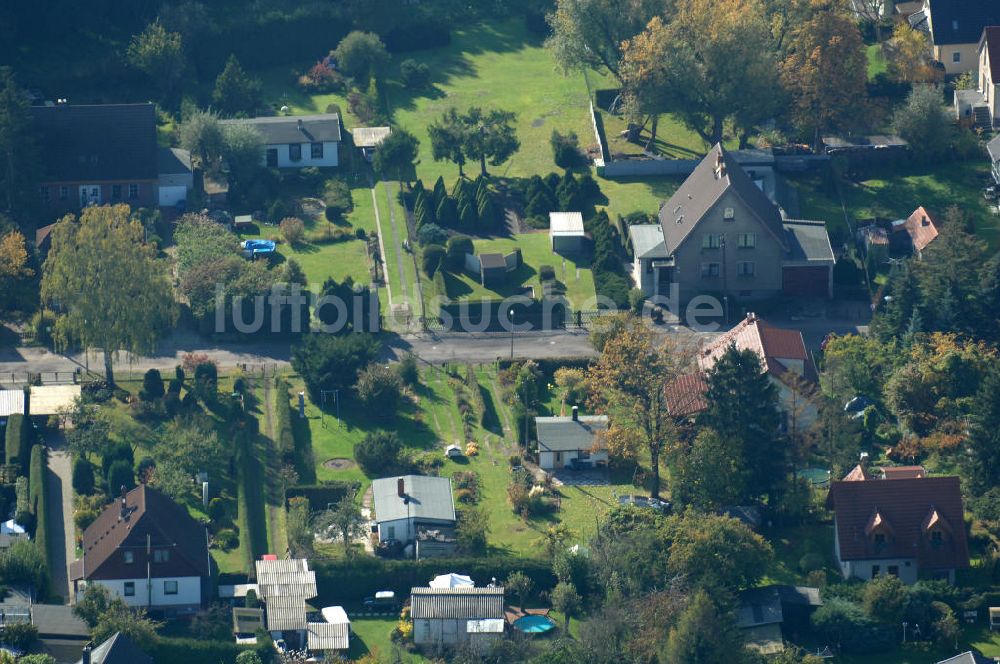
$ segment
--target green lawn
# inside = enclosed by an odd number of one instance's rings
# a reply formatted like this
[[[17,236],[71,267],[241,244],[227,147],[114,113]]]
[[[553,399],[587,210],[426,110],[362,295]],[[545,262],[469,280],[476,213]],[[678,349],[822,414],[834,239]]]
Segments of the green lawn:
[[[398,649],[400,659],[393,659],[397,646],[391,642],[391,634],[397,624],[398,620],[387,618],[352,618],[351,623],[352,640],[349,654],[350,660],[355,660],[371,652],[377,652],[380,657],[378,661],[386,661],[401,662],[405,664],[420,664],[431,661],[418,653],[409,653],[403,648]]]
[[[1000,247],[1000,219],[990,213],[981,193],[982,181],[988,170],[985,162],[942,164],[933,169],[919,168],[894,174],[886,173],[891,177],[869,179],[856,182],[845,182],[843,189],[847,211],[853,221],[878,217],[892,219],[908,217],[915,208],[922,205],[933,215],[942,216],[949,205],[957,205],[974,222],[977,234],[994,248]],[[829,193],[817,177],[802,178],[798,177],[791,181],[799,191],[803,217],[826,220],[830,227],[832,240],[844,233],[843,213],[836,195]]]
[[[883,52],[881,44],[871,44],[866,47],[868,80],[871,80],[880,74],[888,72],[888,62]]]
[[[533,286],[536,298],[542,294],[539,272],[540,265],[549,265],[555,269],[556,279],[565,286],[567,299],[576,307],[581,307],[596,296],[589,256],[563,256],[552,252],[548,232],[520,234],[509,238],[475,239],[474,243],[477,253],[497,252],[506,254],[517,248],[521,249],[524,264],[517,270],[508,274],[503,284],[494,290],[482,286],[477,279],[465,273],[445,273],[445,283],[448,297],[455,300],[460,299],[503,298],[521,293],[524,286]]]

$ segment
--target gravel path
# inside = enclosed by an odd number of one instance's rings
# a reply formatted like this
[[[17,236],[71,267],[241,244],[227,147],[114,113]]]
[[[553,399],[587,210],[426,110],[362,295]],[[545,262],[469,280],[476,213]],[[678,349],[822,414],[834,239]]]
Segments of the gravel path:
[[[70,453],[65,450],[50,450],[48,457],[48,469],[50,473],[47,484],[48,502],[50,507],[48,531],[49,547],[51,559],[50,564],[53,592],[63,597],[70,604],[72,600],[68,569],[68,565],[75,559],[75,529],[73,521],[72,467]]]

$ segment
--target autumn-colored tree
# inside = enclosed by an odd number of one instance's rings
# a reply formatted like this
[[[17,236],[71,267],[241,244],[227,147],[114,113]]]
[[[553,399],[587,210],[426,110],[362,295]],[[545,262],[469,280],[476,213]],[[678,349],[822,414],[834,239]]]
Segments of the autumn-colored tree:
[[[781,65],[781,81],[792,97],[792,114],[794,122],[803,134],[812,136],[814,143],[818,148],[823,131],[846,131],[858,123],[866,107],[867,58],[863,41],[857,25],[851,16],[832,5],[821,6],[811,18],[798,26],[793,32],[788,54]]]
[[[33,276],[34,272],[28,265],[28,255],[24,235],[16,229],[0,236],[0,283],[5,283],[5,280],[14,280]]]
[[[661,343],[639,318],[634,320],[607,340],[600,357],[592,366],[586,378],[592,405],[607,412],[617,428],[630,431],[649,452],[652,475],[651,495],[658,498],[660,489],[659,469],[661,453],[676,440],[676,429],[666,405],[665,387],[683,373],[689,363],[690,354],[677,342],[671,339]]]
[[[778,108],[781,96],[773,94],[778,87],[775,49],[762,0],[737,0],[721,3],[710,0],[678,0],[673,17],[668,21],[655,16],[642,32],[624,43],[621,70],[628,105],[642,113],[674,112],[693,130],[710,143],[721,142],[725,120],[732,118],[743,143],[754,124],[771,116]]]
[[[895,79],[909,83],[936,83],[944,76],[935,68],[930,65],[933,59],[931,45],[925,32],[912,28],[906,21],[895,27],[892,38],[889,42],[887,51],[889,56],[890,70]]]
[[[72,340],[85,347],[103,349],[107,381],[114,383],[113,356],[121,350],[137,353],[151,352],[160,336],[172,327],[175,317],[173,294],[165,267],[156,257],[155,248],[144,243],[144,230],[127,205],[87,207],[78,220],[71,214],[59,221],[52,233],[52,247],[44,265],[41,289],[42,300],[61,314],[55,332],[66,341]]]

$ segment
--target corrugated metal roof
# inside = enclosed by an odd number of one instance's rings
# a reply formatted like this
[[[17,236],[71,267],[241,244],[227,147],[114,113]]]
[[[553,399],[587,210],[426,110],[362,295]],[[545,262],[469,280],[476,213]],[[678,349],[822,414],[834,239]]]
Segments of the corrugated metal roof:
[[[355,147],[368,148],[372,148],[377,146],[383,142],[391,133],[391,128],[387,126],[381,127],[356,127],[351,130],[353,140]]]
[[[306,629],[306,605],[305,598],[300,596],[276,596],[266,600],[265,606],[268,630],[273,631],[290,631]]]
[[[281,559],[279,560],[256,560],[257,583],[261,597],[266,601],[276,597],[299,597],[305,599],[315,597],[317,593],[315,572],[309,570],[307,559]]]
[[[0,417],[7,417],[13,414],[24,414],[24,394],[23,390],[0,390]]]
[[[455,521],[456,517],[450,478],[413,475],[402,476],[406,501],[399,496],[397,488],[400,477],[383,478],[374,480],[372,484],[374,509],[377,521],[382,522],[410,518]]]
[[[415,619],[488,619],[502,619],[504,614],[504,591],[502,587],[434,589],[425,587],[416,587],[411,589],[411,616]]]
[[[560,236],[584,236],[584,226],[581,212],[550,212],[550,234]]]
[[[595,438],[598,432],[608,430],[608,417],[604,415],[590,416],[580,415],[576,421],[569,417],[535,417],[539,450],[548,451],[559,451],[588,450],[593,447]]]
[[[314,623],[310,622],[307,626],[308,638],[308,647],[309,651],[326,650],[345,650],[349,648],[349,624]]]

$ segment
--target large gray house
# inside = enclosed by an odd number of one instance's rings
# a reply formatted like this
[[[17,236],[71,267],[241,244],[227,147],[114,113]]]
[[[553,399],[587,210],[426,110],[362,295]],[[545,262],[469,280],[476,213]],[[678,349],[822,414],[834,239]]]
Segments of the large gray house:
[[[650,229],[633,227],[630,233],[638,257],[633,270],[641,273],[636,284],[649,295],[671,296],[671,289],[676,287],[679,302],[688,302],[698,294],[725,295],[742,299],[760,299],[778,295],[828,297],[832,294],[832,271],[835,260],[824,222],[787,219],[730,153],[717,143],[659,212],[659,225],[663,240]]]

